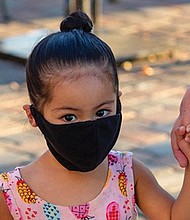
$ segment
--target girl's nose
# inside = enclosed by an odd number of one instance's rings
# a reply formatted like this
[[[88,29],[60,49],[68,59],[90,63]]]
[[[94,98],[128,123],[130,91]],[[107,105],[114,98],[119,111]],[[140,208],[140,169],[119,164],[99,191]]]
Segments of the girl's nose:
[[[96,120],[96,117],[95,116],[90,114],[91,115],[86,115],[81,118],[81,121],[91,121]]]

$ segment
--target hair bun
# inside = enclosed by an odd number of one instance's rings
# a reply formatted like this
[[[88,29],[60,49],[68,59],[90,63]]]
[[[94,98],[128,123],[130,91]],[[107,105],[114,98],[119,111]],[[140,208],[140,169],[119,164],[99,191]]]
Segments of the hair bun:
[[[91,20],[86,13],[85,13],[80,10],[77,11],[72,13],[68,16],[61,22],[60,27],[61,32],[65,32],[70,31],[74,29],[81,29],[86,32],[91,32],[93,27],[93,24]]]

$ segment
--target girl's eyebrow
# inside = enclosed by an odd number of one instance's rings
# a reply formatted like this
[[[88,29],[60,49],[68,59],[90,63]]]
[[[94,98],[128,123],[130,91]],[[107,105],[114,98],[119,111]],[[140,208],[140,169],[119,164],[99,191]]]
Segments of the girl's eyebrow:
[[[76,111],[80,111],[80,109],[78,108],[70,107],[63,106],[53,109],[53,111],[65,110]],[[94,107],[94,109],[99,109],[97,108],[103,107],[101,106],[108,104],[106,105],[111,104],[115,103],[114,102],[114,99],[112,100],[107,100],[98,105],[99,106]]]
[[[107,100],[102,103],[94,108],[97,109],[103,106],[104,105],[109,104],[113,104],[114,103],[114,99],[112,100]]]
[[[78,111],[79,109],[78,108],[68,107],[63,106],[61,107],[60,107],[53,109],[53,111],[64,110]]]

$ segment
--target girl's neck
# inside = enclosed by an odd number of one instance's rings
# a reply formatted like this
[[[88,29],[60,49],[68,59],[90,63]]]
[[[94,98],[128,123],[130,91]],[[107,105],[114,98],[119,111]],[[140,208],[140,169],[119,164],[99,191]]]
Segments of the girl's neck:
[[[50,152],[48,149],[38,160],[37,159],[34,163],[30,164],[38,169],[40,168],[47,171],[47,173],[51,173],[53,176],[57,176],[56,175],[60,177],[60,176],[64,177],[68,176],[72,178],[76,177],[77,178],[87,178],[90,176],[96,175],[103,172],[103,173],[108,171],[108,162],[107,157],[95,170],[88,172],[70,171],[60,164],[54,157]]]
[[[77,204],[81,204],[93,200],[102,190],[106,182],[108,173],[108,160],[107,158],[94,170],[90,172],[83,172],[69,171],[66,169],[56,161],[49,151],[47,151],[36,161],[21,169],[21,174],[23,178],[30,187],[38,196],[47,201],[56,204],[63,205],[67,206]],[[44,185],[47,185],[48,182],[48,186],[44,191]],[[52,189],[55,192],[52,196]],[[80,192],[80,196],[79,196],[77,192]],[[60,196],[60,190],[62,193]]]

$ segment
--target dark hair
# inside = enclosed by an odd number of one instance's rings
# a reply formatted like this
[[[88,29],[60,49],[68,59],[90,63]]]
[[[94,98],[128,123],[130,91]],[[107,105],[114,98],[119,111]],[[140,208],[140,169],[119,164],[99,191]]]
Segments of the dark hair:
[[[92,21],[90,19],[83,11],[76,11],[63,20],[60,25],[60,32],[53,33],[41,40],[34,48],[27,61],[26,68],[26,76],[28,91],[31,102],[35,105],[38,110],[42,111],[44,104],[50,101],[52,97],[51,96],[52,90],[56,83],[60,81],[60,76],[73,80],[77,77],[80,77],[80,68],[94,66],[100,68],[101,72],[98,77],[102,78],[101,74],[107,77],[113,83],[114,89],[117,93],[118,89],[118,80],[116,64],[114,56],[109,46],[95,35],[91,31],[93,27]],[[67,74],[61,74],[64,70],[72,70]],[[78,75],[75,70],[73,75],[72,71],[74,67],[79,71]]]

